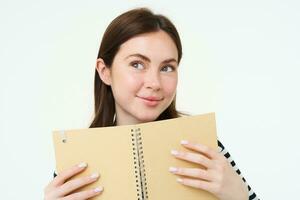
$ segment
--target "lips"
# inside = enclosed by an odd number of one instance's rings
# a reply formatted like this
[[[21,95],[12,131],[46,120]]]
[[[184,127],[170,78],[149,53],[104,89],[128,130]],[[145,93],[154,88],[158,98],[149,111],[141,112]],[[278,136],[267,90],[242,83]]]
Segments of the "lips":
[[[153,96],[149,96],[145,97],[139,97],[145,105],[152,107],[154,107],[158,105],[159,103],[163,98],[161,98]]]
[[[158,97],[153,96],[149,96],[147,97],[140,97],[140,98],[150,101],[159,101],[163,99]]]

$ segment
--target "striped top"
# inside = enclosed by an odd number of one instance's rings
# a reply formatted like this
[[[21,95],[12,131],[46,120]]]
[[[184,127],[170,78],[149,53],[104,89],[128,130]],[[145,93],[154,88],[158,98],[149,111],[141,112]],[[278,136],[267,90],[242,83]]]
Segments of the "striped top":
[[[249,200],[259,200],[259,199],[255,193],[252,189],[248,184],[245,179],[241,174],[241,172],[238,168],[236,164],[229,153],[220,141],[218,139],[218,151],[224,155],[224,156],[229,162],[238,175],[239,175],[246,184],[248,188]]]

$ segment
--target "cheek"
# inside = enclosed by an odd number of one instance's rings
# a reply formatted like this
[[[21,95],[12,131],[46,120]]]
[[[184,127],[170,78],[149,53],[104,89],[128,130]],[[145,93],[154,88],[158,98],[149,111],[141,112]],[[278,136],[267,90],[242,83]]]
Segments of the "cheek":
[[[176,93],[177,85],[177,76],[176,78],[172,77],[167,77],[169,78],[164,78],[162,82],[164,93],[165,91],[166,95],[172,96]]]
[[[142,84],[141,78],[138,75],[130,73],[117,73],[119,74],[115,74],[114,79],[115,80],[114,82],[115,86],[122,90],[122,91],[126,91],[133,92],[137,91]]]

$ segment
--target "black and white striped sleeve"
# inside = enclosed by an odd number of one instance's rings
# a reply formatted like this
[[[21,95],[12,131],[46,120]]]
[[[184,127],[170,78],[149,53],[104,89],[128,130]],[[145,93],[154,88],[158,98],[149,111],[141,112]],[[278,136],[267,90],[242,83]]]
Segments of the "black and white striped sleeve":
[[[248,184],[245,179],[242,175],[240,170],[238,168],[236,164],[227,150],[219,140],[218,141],[218,151],[224,155],[224,156],[229,162],[238,175],[240,176],[247,186],[248,187],[249,199],[250,200],[259,200],[259,199],[255,193],[252,189]]]

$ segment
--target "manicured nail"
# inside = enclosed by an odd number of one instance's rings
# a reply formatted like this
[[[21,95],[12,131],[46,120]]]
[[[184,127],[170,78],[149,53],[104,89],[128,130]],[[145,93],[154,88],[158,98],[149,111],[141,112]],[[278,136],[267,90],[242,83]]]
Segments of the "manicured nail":
[[[95,193],[99,193],[99,192],[103,191],[103,187],[98,187],[93,190]]]
[[[79,168],[83,168],[87,167],[87,163],[83,162],[78,165]]]
[[[187,140],[181,140],[181,144],[185,145],[189,143],[188,142]]]
[[[179,178],[177,178],[177,182],[182,183],[183,181],[183,179]]]
[[[99,177],[99,173],[93,173],[90,177],[90,178],[94,179]]]
[[[175,167],[171,167],[170,166],[169,171],[173,173],[176,172],[177,172],[177,168]]]
[[[178,155],[180,153],[176,150],[172,150],[171,153],[173,155]]]

